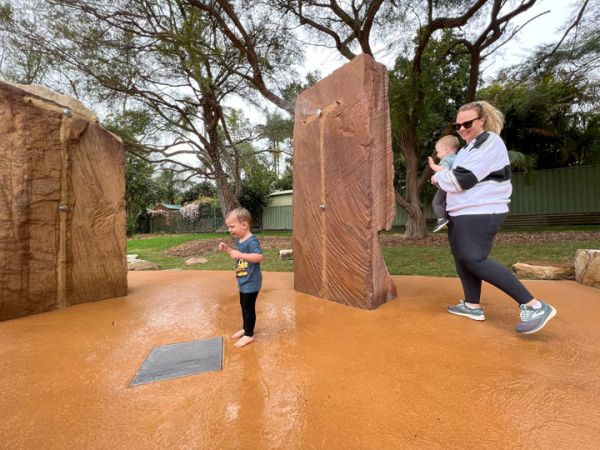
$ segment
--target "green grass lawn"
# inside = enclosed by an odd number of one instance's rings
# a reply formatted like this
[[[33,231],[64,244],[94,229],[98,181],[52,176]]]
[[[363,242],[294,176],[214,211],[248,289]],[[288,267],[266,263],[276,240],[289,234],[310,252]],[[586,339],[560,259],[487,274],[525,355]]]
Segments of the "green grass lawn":
[[[212,239],[217,238],[228,239],[226,234],[184,234],[129,239],[127,243],[127,254],[137,254],[139,258],[157,263],[162,269],[207,270],[233,270],[233,261],[224,253],[212,252],[202,255],[210,261],[205,264],[185,265],[185,261],[188,257],[178,258],[164,255],[164,251],[171,247],[196,239]],[[405,245],[401,247],[383,247],[383,255],[389,271],[392,275],[452,276],[456,276],[454,264],[449,247],[431,247]],[[600,248],[600,238],[591,240],[573,240],[557,243],[530,243],[515,245],[494,245],[491,257],[507,267],[519,261],[524,262],[542,261],[553,262],[569,262],[573,261],[576,250],[583,248]],[[293,271],[293,261],[281,261],[278,257],[278,250],[265,250],[265,259],[261,265],[262,271]],[[275,235],[279,236],[290,234],[289,233],[257,233],[257,237]],[[565,231],[564,227],[559,231]]]
[[[205,264],[196,264],[189,266],[185,265],[185,261],[190,257],[177,258],[164,255],[164,251],[174,246],[198,239],[229,239],[227,234],[205,233],[207,234],[158,235],[154,237],[135,238],[127,240],[127,254],[137,254],[139,259],[155,262],[163,269],[204,270],[233,270],[233,261],[227,254],[220,252],[214,252],[202,256],[210,261]],[[293,261],[283,261],[278,258],[279,250],[264,250],[265,260],[261,265],[262,271],[293,271]],[[267,234],[273,236],[290,235],[290,233],[275,232]],[[256,233],[259,240],[262,233]]]
[[[449,248],[433,247],[429,248],[405,246],[401,248],[383,247],[383,253],[386,264],[390,273],[394,275],[413,275],[451,277],[456,276],[454,262]],[[600,239],[590,241],[573,241],[562,243],[549,243],[510,245],[494,245],[490,257],[509,268],[517,262],[534,262],[539,261],[561,263],[567,263],[573,261],[577,249],[590,248],[600,249]]]

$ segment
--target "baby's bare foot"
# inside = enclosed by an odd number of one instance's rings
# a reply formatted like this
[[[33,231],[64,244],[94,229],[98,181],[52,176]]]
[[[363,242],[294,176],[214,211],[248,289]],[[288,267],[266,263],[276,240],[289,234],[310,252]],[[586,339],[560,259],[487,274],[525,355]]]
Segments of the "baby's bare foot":
[[[244,330],[242,329],[232,335],[231,337],[232,339],[236,339],[242,337],[244,334]]]
[[[234,345],[234,346],[239,348],[249,344],[254,341],[254,337],[246,336],[242,336]]]

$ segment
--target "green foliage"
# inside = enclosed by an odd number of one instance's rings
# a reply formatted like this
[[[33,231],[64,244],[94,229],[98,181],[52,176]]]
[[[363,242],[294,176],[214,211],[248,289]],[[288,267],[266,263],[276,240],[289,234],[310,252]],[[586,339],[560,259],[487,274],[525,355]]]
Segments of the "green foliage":
[[[153,180],[154,166],[149,162],[130,152],[126,152],[126,191],[125,195],[127,216],[126,223],[127,234],[130,235],[141,231],[141,222],[144,218],[146,209],[154,207],[159,200],[155,184]],[[132,144],[137,142],[140,136],[144,134],[151,117],[143,111],[134,110],[119,114],[115,114],[108,116],[104,124],[107,129],[121,138],[124,142]]]
[[[291,166],[287,164],[284,174],[278,179],[273,183],[273,190],[292,190],[293,186],[293,171]]]
[[[162,169],[154,181],[156,185],[156,194],[162,203],[171,204],[179,204],[185,188],[185,182],[181,180],[177,174],[172,168],[167,167]]]
[[[596,93],[596,88],[584,77],[578,76],[565,79],[558,74],[545,73],[538,76],[534,74],[523,80],[505,73],[493,84],[479,92],[478,97],[490,101],[503,111],[506,123],[502,134],[508,148],[522,153],[536,163],[536,169],[548,169],[578,165],[594,164],[600,153],[600,134],[598,134],[598,111],[584,105],[596,105],[600,99]]]
[[[180,198],[181,206],[204,197],[212,198],[216,198],[217,193],[214,184],[207,181],[203,181],[203,182],[193,185],[181,194]]]
[[[152,176],[154,172],[154,167],[146,161],[132,154],[126,153],[126,192],[125,196],[127,216],[126,222],[127,234],[130,235],[141,231],[141,221],[145,214],[146,209],[154,207],[158,200]]]
[[[266,123],[259,128],[261,128],[262,136],[267,139],[271,143],[280,143],[292,138],[294,124],[293,119],[284,117],[284,116],[276,112],[272,113],[267,113]]]
[[[289,103],[293,105],[295,102],[298,95],[303,91],[309,88],[318,82],[322,77],[319,71],[310,72],[305,75],[304,82],[293,80],[286,84],[282,91],[282,95],[285,100]]]
[[[248,209],[252,215],[253,219],[253,226],[260,227],[260,223],[263,209],[269,204],[270,199],[269,195],[272,191],[272,187],[275,180],[275,174],[256,158],[247,158],[245,165],[241,192],[239,198],[240,205]]]
[[[406,177],[405,156],[404,151],[411,151],[405,147],[413,144],[416,146],[419,172],[425,169],[427,157],[431,155],[436,141],[442,136],[451,132],[448,124],[453,122],[457,109],[463,102],[469,77],[469,61],[466,56],[449,52],[449,48],[457,37],[450,31],[444,30],[439,39],[432,39],[423,56],[420,72],[415,72],[412,59],[400,55],[396,60],[394,67],[389,73],[389,84],[388,88],[392,131],[393,148],[395,159],[395,183],[398,190],[403,192]],[[424,187],[424,198],[432,197],[435,190],[428,186]]]
[[[514,171],[520,171],[527,172],[534,169],[536,163],[537,157],[534,155],[527,155],[521,152],[514,150],[508,150],[508,154],[511,167]]]
[[[440,38],[432,38],[422,57],[420,73],[415,71],[411,60],[401,55],[397,58],[393,69],[389,74],[389,94],[393,129],[395,139],[398,133],[408,133],[411,119],[418,118],[417,127],[418,139],[425,156],[430,154],[437,139],[451,131],[448,125],[455,117],[457,108],[463,103],[469,76],[469,59],[463,54],[456,54],[448,51],[457,37],[451,30],[443,30]]]

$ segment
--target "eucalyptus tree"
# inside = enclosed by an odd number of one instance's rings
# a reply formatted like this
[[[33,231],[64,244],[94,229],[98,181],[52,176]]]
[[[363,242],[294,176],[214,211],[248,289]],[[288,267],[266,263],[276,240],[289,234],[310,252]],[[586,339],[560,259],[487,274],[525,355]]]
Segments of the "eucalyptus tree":
[[[502,71],[491,85],[480,91],[479,95],[499,105],[506,115],[505,140],[509,148],[518,150],[536,162],[536,168],[546,169],[576,165],[597,164],[600,160],[600,44],[598,38],[600,31],[600,0],[586,0],[573,12],[573,16],[567,20],[563,34],[558,43],[542,44],[526,61]]]
[[[286,89],[298,78],[292,66],[301,59],[301,51],[294,38],[285,11],[281,13],[274,9],[271,2],[260,0],[181,0],[211,18],[215,27],[227,42],[231,52],[236,54],[237,65],[230,68],[247,86],[258,92],[271,103],[293,115],[294,104],[286,94]]]
[[[406,234],[409,238],[426,235],[426,224],[421,194],[429,179],[430,170],[425,163],[424,153],[432,151],[424,146],[422,134],[419,129],[422,121],[427,120],[432,100],[427,94],[432,92],[427,63],[450,68],[461,55],[469,60],[469,75],[465,80],[461,102],[473,99],[480,79],[482,62],[519,30],[509,22],[533,6],[536,1],[478,0],[467,2],[452,0],[430,0],[419,2],[396,0],[386,2],[382,0],[355,0],[322,2],[315,0],[274,0],[275,6],[296,18],[298,24],[309,30],[307,34],[318,36],[320,46],[326,42],[349,60],[359,53],[375,54],[372,42],[375,36],[400,54],[401,66],[395,68],[396,74],[403,77],[402,88],[411,98],[397,92],[399,102],[390,106],[397,116],[396,143],[399,149],[399,161],[404,170],[400,177],[402,182],[396,193],[397,203],[406,210],[408,216]],[[453,31],[445,48],[436,50],[436,60],[428,60],[427,56],[444,31]],[[438,126],[452,118],[445,116]]]
[[[174,164],[177,172],[212,180],[216,183],[223,214],[239,204],[238,197],[241,191],[240,142],[252,141],[259,135],[255,129],[248,129],[245,136],[234,135],[229,127],[227,101],[233,97],[253,98],[247,84],[247,62],[219,27],[218,17],[209,14],[183,0],[167,0],[159,2],[151,0],[101,0],[93,2],[82,0],[47,0],[33,23],[26,15],[13,15],[6,28],[22,42],[36,47],[59,64],[57,71],[72,71],[79,75],[78,88],[80,93],[93,94],[108,110],[138,108],[144,109],[152,113],[152,129],[142,141],[126,143],[129,151],[156,164]],[[287,47],[265,44],[273,30],[259,25],[254,17],[246,17],[253,29],[252,39],[256,44],[257,67],[261,68],[261,79],[266,80],[279,66],[272,62],[279,58],[285,64]]]

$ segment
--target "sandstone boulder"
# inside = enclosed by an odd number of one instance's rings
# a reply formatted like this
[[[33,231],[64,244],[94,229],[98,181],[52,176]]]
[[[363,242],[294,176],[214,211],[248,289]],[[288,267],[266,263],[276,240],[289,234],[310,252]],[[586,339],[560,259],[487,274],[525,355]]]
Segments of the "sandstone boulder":
[[[593,287],[600,288],[600,250],[580,249],[576,251],[575,262],[575,279],[580,283]]]
[[[127,266],[129,271],[153,270],[160,270],[160,266],[156,263],[145,260],[137,259],[129,259],[127,262]]]
[[[0,193],[0,210],[4,211],[0,219],[0,321],[72,305],[127,294],[125,246],[125,187],[124,148],[121,141],[98,124],[94,115],[76,100],[43,88],[21,86],[0,82]]]
[[[316,296],[359,308],[373,309],[396,296],[396,291],[383,260],[378,235],[380,230],[389,229],[395,215],[395,206],[393,180],[393,162],[387,89],[387,72],[385,66],[375,62],[371,56],[362,54],[300,94],[296,102],[294,133],[293,246],[295,264],[294,277],[295,289]]]
[[[558,263],[550,264],[530,264],[518,262],[512,265],[513,270],[518,277],[523,278],[545,280],[562,280],[566,279],[571,280],[575,279],[575,273],[573,264],[562,264]]]
[[[293,250],[291,249],[284,249],[279,251],[279,259],[284,260],[292,260],[293,258]]]
[[[201,257],[199,258],[190,258],[185,261],[186,266],[187,265],[200,264],[204,264],[208,263],[208,259]]]

